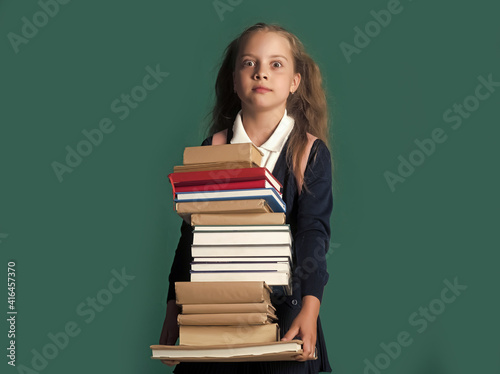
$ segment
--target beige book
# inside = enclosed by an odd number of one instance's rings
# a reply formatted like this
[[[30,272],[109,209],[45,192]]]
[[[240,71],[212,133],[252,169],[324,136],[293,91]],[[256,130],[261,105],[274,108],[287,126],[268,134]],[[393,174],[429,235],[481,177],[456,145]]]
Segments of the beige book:
[[[232,326],[193,326],[179,325],[179,345],[194,345],[207,346],[227,344],[262,343],[279,341],[279,327],[276,322],[271,324]]]
[[[285,213],[228,213],[220,214],[200,213],[196,213],[191,215],[191,225],[195,226],[200,225],[278,225],[285,224],[286,218]]]
[[[256,303],[265,302],[271,304],[270,295],[272,291],[270,287],[263,281],[248,281],[246,282],[213,282],[175,282],[176,303],[180,305],[189,304],[221,304],[244,303]]]
[[[169,359],[184,362],[237,362],[260,361],[294,361],[294,357],[303,352],[302,347],[303,342],[300,340],[293,340],[289,341],[279,341],[267,343],[261,343],[230,345],[206,346],[199,346],[151,345],[152,353],[152,359]],[[315,351],[315,355],[313,359],[317,359]]]
[[[275,314],[276,310],[272,305],[266,302],[261,302],[259,303],[246,303],[224,304],[186,304],[182,305],[182,314],[186,315],[189,314],[216,314],[223,313],[227,314],[232,313],[264,313]]]
[[[226,162],[206,163],[202,163],[186,165],[180,165],[174,166],[174,173],[189,172],[200,171],[219,170],[232,169],[251,168],[260,167],[260,165],[254,162],[248,161],[238,161],[236,162]]]
[[[271,213],[272,210],[264,199],[247,199],[243,200],[234,200],[212,201],[184,202],[176,203],[176,211],[187,223],[191,223],[191,215],[194,213],[233,213],[237,212],[242,213]]]
[[[222,162],[245,161],[252,161],[257,164],[260,165],[263,155],[253,143],[240,143],[236,144],[229,144],[206,146],[186,147],[183,156],[183,165],[196,164]]]
[[[246,325],[253,325],[268,324],[276,321],[278,317],[274,314],[262,313],[223,313],[221,314],[179,314],[177,319],[178,325],[200,325],[204,326],[211,325],[223,326]]]

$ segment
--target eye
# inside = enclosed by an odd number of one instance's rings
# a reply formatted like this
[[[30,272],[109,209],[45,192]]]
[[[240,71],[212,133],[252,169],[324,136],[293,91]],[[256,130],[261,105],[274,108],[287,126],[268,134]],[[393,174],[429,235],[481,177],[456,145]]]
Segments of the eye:
[[[247,60],[243,61],[243,66],[253,66],[256,64],[251,60]]]
[[[272,66],[276,68],[282,67],[282,66],[281,62],[277,61],[276,61],[272,63]]]

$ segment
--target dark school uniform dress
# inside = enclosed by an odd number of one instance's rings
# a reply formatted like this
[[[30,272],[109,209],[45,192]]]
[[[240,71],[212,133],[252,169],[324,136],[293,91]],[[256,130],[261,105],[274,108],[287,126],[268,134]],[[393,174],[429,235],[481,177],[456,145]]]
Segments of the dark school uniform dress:
[[[273,174],[283,187],[283,199],[286,204],[286,223],[290,225],[293,241],[294,266],[292,280],[292,296],[287,296],[275,291],[272,295],[272,302],[276,309],[281,338],[285,335],[294,319],[301,310],[302,297],[306,295],[315,295],[321,302],[324,287],[328,280],[325,254],[329,250],[330,230],[329,222],[333,204],[331,164],[330,152],[324,142],[318,138],[313,144],[304,174],[305,183],[308,188],[299,195],[293,171],[287,166],[286,155],[287,139],[273,170]],[[324,335],[319,317],[318,316],[316,346],[318,359],[305,361],[240,362],[232,363],[179,363],[173,371],[177,374],[220,373],[243,374],[247,373],[278,374],[309,374],[332,371],[329,363]],[[175,281],[190,281],[191,246],[193,238],[191,225],[183,222],[181,226],[181,234],[169,277],[169,288],[167,300],[175,299]],[[228,145],[233,135],[232,129],[228,128],[227,138]],[[212,145],[212,136],[203,141],[202,145]]]

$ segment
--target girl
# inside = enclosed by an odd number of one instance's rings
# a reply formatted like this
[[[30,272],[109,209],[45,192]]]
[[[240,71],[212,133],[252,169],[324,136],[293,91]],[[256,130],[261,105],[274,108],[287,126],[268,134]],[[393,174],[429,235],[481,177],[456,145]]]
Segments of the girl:
[[[178,364],[173,373],[187,373],[308,373],[331,372],[319,316],[320,304],[328,277],[325,255],[329,247],[330,231],[329,221],[332,209],[332,166],[330,153],[327,147],[327,106],[318,66],[305,52],[302,44],[296,36],[278,26],[259,23],[248,28],[228,46],[216,82],[216,99],[210,131],[213,135],[206,139],[201,145],[252,142],[264,153],[261,165],[267,167],[283,186],[283,198],[286,204],[286,223],[290,225],[294,246],[293,295],[273,294],[272,301],[277,310],[282,340],[303,339],[303,354],[296,357],[296,361],[231,363],[181,363],[164,360],[167,365]],[[170,273],[166,316],[160,339],[160,344],[174,345],[178,337],[177,315],[179,310],[175,303],[175,281],[190,281],[189,268],[191,260],[192,227],[183,222],[180,239]],[[316,349],[318,360],[311,360]]]

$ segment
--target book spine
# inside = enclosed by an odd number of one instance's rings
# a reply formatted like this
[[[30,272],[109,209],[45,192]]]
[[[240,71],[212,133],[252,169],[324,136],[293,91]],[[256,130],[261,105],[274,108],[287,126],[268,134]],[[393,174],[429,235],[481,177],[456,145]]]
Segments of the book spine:
[[[199,192],[218,191],[239,190],[256,189],[267,188],[271,188],[276,189],[273,185],[266,180],[257,180],[253,181],[234,182],[222,183],[210,183],[187,186],[179,186],[175,188],[177,193],[188,192]],[[278,194],[282,196],[281,192],[277,190]]]
[[[291,245],[292,243],[290,232],[270,231],[245,231],[237,232],[215,231],[195,231],[193,233],[193,245],[258,245],[262,246],[271,245]]]
[[[245,200],[240,200],[236,201],[232,200],[210,201],[204,201],[202,205],[200,202],[176,202],[176,210],[179,215],[197,213],[209,213],[213,214],[242,212],[243,213],[270,213],[271,209],[268,203],[263,199],[249,199]]]
[[[183,164],[186,165],[207,163],[241,161],[251,161],[260,164],[262,157],[261,153],[252,143],[242,143],[240,144],[230,144],[218,145],[206,147],[202,146],[192,147],[186,147],[183,154]]]
[[[192,216],[192,226],[203,225],[276,225],[285,224],[286,218],[284,213],[237,213],[220,215],[222,214],[197,213]]]
[[[179,314],[177,320],[179,325],[204,326],[223,326],[256,325],[267,324],[278,319],[275,315],[264,313],[224,313],[222,314]]]
[[[199,345],[208,346],[220,344],[234,344],[257,343],[265,343],[279,341],[279,326],[275,322],[274,324],[239,326],[187,326],[183,325],[179,326],[179,345]]]
[[[189,314],[199,314],[242,313],[268,313],[275,314],[276,309],[269,303],[263,302],[259,303],[250,303],[228,304],[186,304],[182,305],[182,314],[186,315]]]
[[[232,282],[175,282],[175,288],[177,300],[177,304],[182,304],[233,303],[248,303],[261,302],[265,301],[270,302],[270,288],[261,281],[253,281],[249,282],[240,282],[236,285]]]

